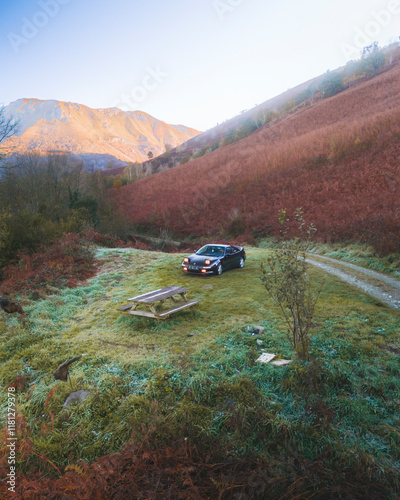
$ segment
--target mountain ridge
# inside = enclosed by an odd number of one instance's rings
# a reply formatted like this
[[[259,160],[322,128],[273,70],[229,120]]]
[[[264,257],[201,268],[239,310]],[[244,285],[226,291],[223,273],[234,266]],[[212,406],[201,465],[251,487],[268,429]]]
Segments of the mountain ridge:
[[[32,98],[23,98],[12,102],[5,107],[6,114],[15,118],[20,124],[19,132],[3,143],[9,153],[24,153],[28,151],[37,150],[45,153],[50,150],[64,151],[76,155],[94,154],[109,155],[126,162],[144,162],[149,152],[156,156],[165,151],[165,144],[175,147],[192,137],[199,135],[199,131],[181,124],[175,125],[166,123],[142,111],[123,111],[118,108],[91,108],[83,104],[54,100],[43,100]]]

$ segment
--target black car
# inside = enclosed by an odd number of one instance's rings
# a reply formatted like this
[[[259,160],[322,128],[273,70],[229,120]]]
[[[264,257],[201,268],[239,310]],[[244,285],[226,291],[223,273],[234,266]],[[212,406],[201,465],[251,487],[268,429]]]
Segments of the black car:
[[[215,274],[220,275],[225,270],[237,267],[243,268],[246,257],[245,251],[243,247],[218,244],[210,244],[204,246],[193,254],[185,258],[182,264],[182,270],[186,273],[206,275],[211,274]]]

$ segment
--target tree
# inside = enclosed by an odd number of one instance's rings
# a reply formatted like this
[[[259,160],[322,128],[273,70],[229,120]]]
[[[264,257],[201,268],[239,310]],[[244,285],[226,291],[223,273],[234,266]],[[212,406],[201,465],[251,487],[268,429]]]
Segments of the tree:
[[[172,148],[171,144],[167,143],[164,144],[165,150],[166,153],[170,152]]]
[[[82,164],[71,162],[68,155],[42,155],[38,152],[32,152],[15,158],[15,168],[5,170],[0,179],[0,197],[1,201],[0,214],[0,267],[16,257],[18,251],[35,251],[40,244],[45,244],[67,232],[78,232],[88,225],[98,224],[107,209],[103,186],[104,176],[90,175],[85,172]]]
[[[124,168],[123,173],[124,177],[128,183],[134,182],[143,178],[145,177],[142,165],[137,163],[128,162],[127,166]]]
[[[7,262],[5,252],[9,238],[9,231],[7,222],[10,216],[6,211],[2,210],[0,213],[0,269]]]
[[[4,107],[0,107],[0,144],[10,137],[16,134],[19,128],[19,123],[12,117],[6,115]],[[2,158],[1,151],[0,152],[0,159]]]
[[[343,75],[338,72],[330,72],[328,71],[324,79],[321,84],[320,89],[324,98],[332,97],[342,91],[346,88],[343,81]]]
[[[363,74],[367,76],[375,76],[381,69],[384,65],[386,59],[382,49],[379,46],[378,42],[373,42],[372,44],[363,48],[361,61],[357,70],[358,75]]]
[[[281,248],[267,261],[267,265],[261,265],[263,275],[260,277],[269,295],[278,306],[285,319],[289,336],[295,350],[300,357],[307,357],[309,348],[309,334],[315,310],[316,303],[321,292],[321,288],[315,290],[307,273],[308,265],[306,259],[306,253],[311,242],[311,236],[316,230],[312,223],[307,228],[303,216],[303,212],[300,207],[295,214],[295,221],[300,235],[288,240],[288,225],[289,221],[285,209],[280,213],[280,222],[283,226]]]
[[[279,116],[278,112],[275,110],[260,110],[257,114],[253,119],[254,125],[258,128],[270,122]]]
[[[150,150],[147,155],[149,159],[149,160],[153,158],[154,156],[152,152]]]

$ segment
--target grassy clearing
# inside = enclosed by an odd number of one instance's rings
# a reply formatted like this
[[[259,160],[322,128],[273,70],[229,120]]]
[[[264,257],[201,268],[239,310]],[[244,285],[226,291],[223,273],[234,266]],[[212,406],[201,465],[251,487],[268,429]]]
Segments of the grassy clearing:
[[[389,498],[399,492],[400,440],[400,379],[399,346],[400,314],[342,282],[313,268],[309,270],[315,281],[325,280],[312,335],[310,361],[281,368],[254,362],[264,349],[286,359],[294,355],[280,315],[268,298],[259,278],[261,262],[266,260],[269,249],[249,249],[245,269],[228,271],[219,277],[184,276],[180,270],[182,255],[140,251],[131,249],[99,249],[97,256],[102,265],[97,275],[78,288],[65,290],[42,301],[22,301],[30,321],[22,325],[17,318],[3,317],[0,323],[0,379],[2,388],[12,383],[18,387],[18,404],[21,450],[19,467],[26,471],[54,470],[49,461],[60,469],[79,460],[89,461],[121,449],[133,436],[136,441],[146,437],[158,445],[186,437],[202,449],[212,448],[217,441],[226,448],[228,456],[259,455],[260,459],[279,463],[276,474],[286,478],[286,487],[304,474],[301,463],[322,464],[323,470],[316,480],[319,488],[341,487],[367,485]],[[168,285],[181,285],[189,288],[188,297],[201,299],[200,305],[181,312],[162,323],[116,311],[129,297]],[[88,389],[92,392],[84,403],[66,408],[62,406],[71,389],[68,383],[54,381],[52,373],[62,361],[82,353],[87,354],[70,368],[73,390]],[[253,336],[245,330],[248,325],[264,325],[266,334]]]

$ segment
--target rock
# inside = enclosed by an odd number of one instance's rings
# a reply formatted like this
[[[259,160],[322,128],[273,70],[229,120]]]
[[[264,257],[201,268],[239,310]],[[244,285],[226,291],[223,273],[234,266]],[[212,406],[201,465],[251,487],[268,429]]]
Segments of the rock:
[[[63,407],[67,407],[71,405],[73,403],[80,403],[86,400],[90,394],[90,391],[86,390],[78,390],[80,391],[73,392],[69,395],[63,405]]]
[[[291,360],[280,359],[280,360],[273,361],[272,364],[276,366],[286,366],[292,362]]]
[[[263,343],[263,341],[262,340],[258,340],[256,341],[258,345],[262,345]]]
[[[257,334],[261,334],[265,333],[265,328],[261,326],[254,326],[253,331],[253,332]]]
[[[213,289],[213,285],[206,285],[202,287],[205,289]]]
[[[0,306],[6,313],[11,314],[18,312],[19,313],[23,315],[25,314],[25,313],[22,307],[18,302],[14,302],[10,301],[4,297],[0,297]]]

